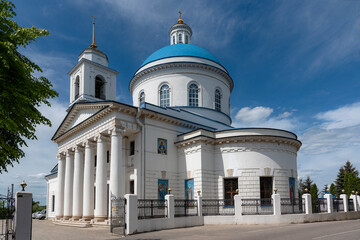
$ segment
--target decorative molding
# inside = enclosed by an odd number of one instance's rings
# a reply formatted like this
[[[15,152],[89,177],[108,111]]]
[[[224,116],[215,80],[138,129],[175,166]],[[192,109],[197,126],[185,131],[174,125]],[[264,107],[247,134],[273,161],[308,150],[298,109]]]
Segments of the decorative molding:
[[[130,92],[132,93],[134,88],[143,82],[141,80],[138,84],[137,82],[139,79],[148,74],[151,73],[166,69],[182,68],[186,68],[187,70],[190,68],[200,69],[203,70],[210,71],[219,75],[224,78],[231,91],[232,90],[234,85],[232,79],[228,73],[216,67],[209,65],[201,63],[189,62],[174,62],[170,63],[165,63],[160,65],[156,65],[145,69],[135,75],[130,82],[129,87]]]

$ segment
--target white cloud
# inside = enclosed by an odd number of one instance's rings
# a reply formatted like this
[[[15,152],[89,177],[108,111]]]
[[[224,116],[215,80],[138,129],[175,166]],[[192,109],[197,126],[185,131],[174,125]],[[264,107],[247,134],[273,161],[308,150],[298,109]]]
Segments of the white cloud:
[[[360,167],[359,148],[360,150],[360,121],[359,117],[360,111],[360,103],[357,102],[328,111],[319,113],[315,115],[315,118],[320,121],[305,131],[299,138],[303,144],[299,152],[298,163],[299,176],[303,176],[310,175],[314,180],[322,185],[332,183],[335,179],[339,168],[348,160],[353,163],[358,170]]]
[[[338,129],[350,127],[358,125],[360,125],[360,102],[359,102],[348,105],[347,105],[334,110],[332,110],[325,112],[317,114],[316,118],[323,121],[325,122],[321,125],[325,128],[329,130],[332,129]]]
[[[282,112],[275,116],[272,116],[274,109],[268,107],[258,106],[253,108],[248,107],[240,108],[235,115],[234,119],[233,126],[238,127],[260,127],[277,128],[287,130],[294,130],[298,126],[296,118],[291,118],[293,112]]]

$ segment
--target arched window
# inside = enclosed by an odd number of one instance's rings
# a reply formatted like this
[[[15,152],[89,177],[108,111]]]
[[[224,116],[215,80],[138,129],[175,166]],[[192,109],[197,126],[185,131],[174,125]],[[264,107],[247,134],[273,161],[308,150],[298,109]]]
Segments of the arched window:
[[[188,44],[188,35],[185,35],[185,43]]]
[[[173,39],[173,44],[175,44],[175,34],[172,39]]]
[[[75,95],[75,99],[77,99],[79,96],[80,79],[80,78],[81,77],[77,76],[75,81],[74,84]]]
[[[182,34],[180,32],[179,37],[179,43],[182,43]]]
[[[139,96],[139,100],[140,104],[145,102],[145,93],[142,91]]]
[[[163,107],[168,107],[170,104],[170,93],[169,89],[170,90],[168,85],[163,85],[160,89],[160,106]]]
[[[105,82],[100,76],[96,76],[95,81],[95,97],[98,98],[105,100],[105,94],[104,92]]]
[[[197,84],[193,83],[191,84],[190,84],[188,92],[188,104],[189,106],[193,106],[197,107],[198,105],[198,94],[199,90]]]
[[[217,111],[221,111],[221,93],[219,89],[216,89],[215,92],[215,110]]]

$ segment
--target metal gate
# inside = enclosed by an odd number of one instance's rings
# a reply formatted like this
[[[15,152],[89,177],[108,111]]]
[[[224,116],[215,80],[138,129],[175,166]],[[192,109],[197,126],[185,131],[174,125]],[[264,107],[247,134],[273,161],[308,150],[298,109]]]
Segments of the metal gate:
[[[125,235],[126,223],[125,221],[126,217],[125,218],[126,212],[125,207],[126,203],[126,199],[121,197],[117,198],[113,197],[111,199],[111,206],[110,225],[110,232],[116,234]]]
[[[14,233],[15,235],[14,228],[14,217],[15,203],[13,195],[13,191],[8,190],[8,191],[7,195],[1,195],[0,193],[0,240],[10,240],[14,239]]]

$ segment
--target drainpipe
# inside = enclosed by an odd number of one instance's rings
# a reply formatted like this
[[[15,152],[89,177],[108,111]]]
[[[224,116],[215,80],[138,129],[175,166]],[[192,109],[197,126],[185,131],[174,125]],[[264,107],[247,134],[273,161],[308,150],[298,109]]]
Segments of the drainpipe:
[[[141,122],[140,117],[142,113],[143,109],[139,107],[136,116],[136,122],[140,125],[141,129],[141,162],[140,160],[141,171],[140,176],[141,174],[142,192],[142,198],[145,199],[145,125]]]

